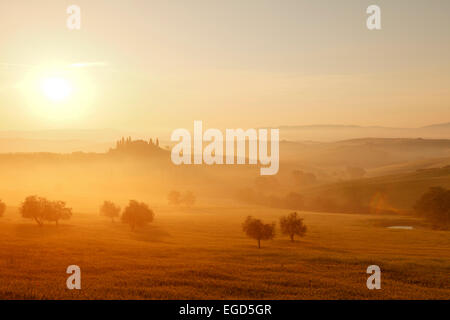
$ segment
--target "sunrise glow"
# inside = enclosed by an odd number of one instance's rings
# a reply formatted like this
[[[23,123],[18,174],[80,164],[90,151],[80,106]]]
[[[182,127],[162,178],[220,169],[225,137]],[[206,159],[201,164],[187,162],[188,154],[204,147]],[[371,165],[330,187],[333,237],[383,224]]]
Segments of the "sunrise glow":
[[[72,91],[71,85],[66,79],[57,77],[53,77],[51,78],[47,78],[42,81],[41,87],[44,94],[47,98],[53,101],[61,101],[67,99],[70,95]]]

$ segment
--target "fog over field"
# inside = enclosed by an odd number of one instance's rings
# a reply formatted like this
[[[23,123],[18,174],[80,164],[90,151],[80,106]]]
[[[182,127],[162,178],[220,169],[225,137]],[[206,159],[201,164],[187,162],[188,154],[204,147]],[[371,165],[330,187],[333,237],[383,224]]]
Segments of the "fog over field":
[[[118,299],[223,300],[236,299],[313,300],[450,299],[450,0],[343,1],[329,0],[169,0],[78,0],[73,2],[50,0],[0,1],[0,300]],[[294,304],[296,317],[303,316],[305,304]],[[62,313],[52,308],[48,314],[64,314],[75,309],[64,305]],[[167,319],[179,305],[160,303],[172,309],[164,313]],[[317,317],[323,309],[334,313],[334,308],[313,307]],[[12,305],[16,311],[37,309]],[[365,314],[379,308],[364,305]],[[154,314],[146,303],[143,315]]]
[[[414,207],[419,198],[433,186],[450,187],[450,140],[368,138],[331,142],[280,142],[280,172],[274,176],[260,176],[258,168],[253,165],[176,166],[170,160],[170,151],[157,144],[153,141],[119,140],[107,152],[35,153],[5,153],[0,155],[0,194],[7,207],[0,221],[1,236],[0,297],[6,299],[307,299],[444,299],[450,294],[447,274],[450,270],[450,238],[442,222],[429,221],[416,214]],[[72,210],[72,217],[56,224],[44,221],[43,227],[21,217],[23,202],[30,195],[65,201]],[[104,200],[113,201],[123,210],[132,199],[147,203],[154,213],[154,219],[149,225],[132,229],[121,221],[119,212],[113,222],[100,216],[99,209]],[[246,216],[253,216],[268,223],[277,222],[274,240],[262,241],[261,250],[241,229]],[[278,225],[280,218],[295,210],[307,228],[305,234],[291,242]],[[83,291],[71,292],[57,285],[65,280],[64,268],[75,261],[83,270]],[[374,263],[383,269],[383,290],[375,293],[367,290],[365,269]],[[182,200],[188,192],[194,196],[189,203]],[[395,229],[406,225],[410,230]]]

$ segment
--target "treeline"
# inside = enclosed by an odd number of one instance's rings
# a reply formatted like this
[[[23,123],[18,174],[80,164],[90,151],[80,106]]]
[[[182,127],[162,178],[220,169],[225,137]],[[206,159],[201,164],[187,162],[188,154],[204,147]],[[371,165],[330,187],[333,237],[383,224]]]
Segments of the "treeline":
[[[436,228],[445,230],[450,228],[450,190],[440,187],[432,187],[417,201],[414,207],[415,213],[420,216],[433,223],[433,226]]]
[[[347,196],[339,201],[324,195],[307,198],[296,192],[290,192],[284,196],[266,195],[265,193],[248,188],[239,190],[236,195],[239,200],[246,203],[275,208],[321,212],[340,213],[387,214],[411,213],[424,218],[432,223],[436,227],[447,229],[450,227],[450,190],[440,187],[431,187],[428,191],[421,196],[415,203],[413,210],[408,211],[396,209],[389,205],[384,195],[379,193],[375,193],[371,195],[362,194],[356,189],[351,192],[349,191]]]
[[[34,195],[32,196],[28,196],[20,206],[19,211],[20,215],[24,218],[34,220],[40,227],[44,226],[45,222],[58,224],[60,220],[69,220],[72,216],[72,208],[67,208],[65,201],[52,201],[45,198]],[[134,200],[130,200],[129,203],[122,212],[119,206],[110,201],[104,201],[100,208],[100,214],[111,219],[113,223],[115,218],[120,218],[123,223],[130,225],[131,229],[134,230],[138,227],[144,226],[153,221],[155,215],[152,209],[145,203]],[[6,210],[6,204],[0,200],[0,217],[2,217]]]
[[[295,192],[290,192],[285,195],[269,195],[263,192],[254,190],[249,188],[239,190],[236,194],[236,198],[242,202],[250,204],[254,204],[274,208],[297,210],[338,213],[380,213],[385,214],[398,213],[397,209],[380,206],[379,203],[383,202],[382,196],[378,195],[374,195],[373,199],[364,202],[357,194],[350,195],[348,199],[342,199],[339,201],[325,195],[318,196],[306,197],[299,193]]]

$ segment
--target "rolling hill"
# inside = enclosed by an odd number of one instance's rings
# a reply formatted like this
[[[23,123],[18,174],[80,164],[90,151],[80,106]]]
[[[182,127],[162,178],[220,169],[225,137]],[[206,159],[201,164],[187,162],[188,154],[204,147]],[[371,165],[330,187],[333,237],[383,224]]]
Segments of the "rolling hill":
[[[422,169],[413,172],[347,181],[324,185],[309,189],[303,194],[311,206],[320,205],[326,203],[335,209],[341,208],[343,212],[374,212],[374,213],[411,211],[416,200],[431,187],[438,186],[450,188],[450,166],[440,168]]]

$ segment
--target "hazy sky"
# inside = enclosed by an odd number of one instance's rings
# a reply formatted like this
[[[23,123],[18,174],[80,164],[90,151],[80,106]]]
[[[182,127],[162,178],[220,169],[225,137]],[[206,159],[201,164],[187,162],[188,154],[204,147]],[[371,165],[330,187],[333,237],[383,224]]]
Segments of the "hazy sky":
[[[133,0],[52,0],[17,0],[0,2],[0,130],[22,130],[60,128],[174,129],[180,127],[191,128],[195,119],[203,120],[206,127],[230,128],[304,124],[349,124],[411,127],[450,121],[450,1],[376,0],[324,0],[304,1],[228,0],[224,1],[204,0]],[[58,69],[76,63],[88,63],[62,72],[73,90],[67,101],[56,103],[43,99],[31,86]],[[366,27],[366,8],[371,4],[380,5],[382,12],[382,31],[369,31]],[[82,23],[80,32],[66,29],[67,8],[71,3],[81,6]]]

